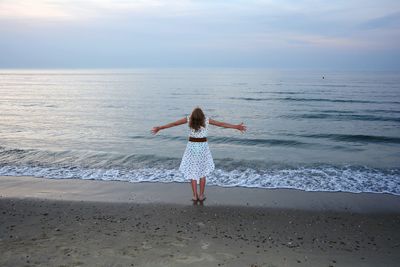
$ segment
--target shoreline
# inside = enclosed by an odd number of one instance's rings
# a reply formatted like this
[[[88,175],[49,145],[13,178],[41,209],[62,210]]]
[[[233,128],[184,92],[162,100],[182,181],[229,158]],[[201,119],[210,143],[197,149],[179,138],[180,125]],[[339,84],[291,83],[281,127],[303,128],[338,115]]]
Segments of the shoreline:
[[[70,179],[53,179],[28,176],[0,176],[0,198],[33,198],[55,200],[100,202],[143,203],[150,203],[186,205],[192,205],[190,183],[153,183],[149,182],[133,183],[116,181]],[[207,198],[203,205],[212,206],[245,206],[284,209],[319,211],[353,212],[360,213],[400,213],[400,196],[384,193],[358,193],[340,192],[306,191],[295,189],[272,189],[237,187],[206,186],[205,193]]]
[[[399,197],[367,194],[305,192],[293,190],[277,190],[206,187],[207,198],[203,205],[193,205],[190,199],[191,193],[189,184],[138,184],[122,182],[115,183],[107,181],[50,179],[29,177],[0,177],[0,266],[123,266],[239,266],[257,267],[298,266],[397,266],[400,259],[400,220]],[[394,205],[397,210],[387,207],[380,207],[382,203]]]

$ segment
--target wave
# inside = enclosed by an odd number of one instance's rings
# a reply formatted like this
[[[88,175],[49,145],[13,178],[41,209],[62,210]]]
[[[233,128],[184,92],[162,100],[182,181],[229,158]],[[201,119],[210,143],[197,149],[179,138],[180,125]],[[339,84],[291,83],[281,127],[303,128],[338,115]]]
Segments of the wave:
[[[207,177],[208,184],[226,187],[232,187],[236,186],[245,187],[268,188],[287,188],[298,189],[308,191],[338,191],[358,193],[362,192],[385,193],[400,195],[400,169],[391,169],[387,170],[377,169],[359,166],[342,166],[342,167],[326,165],[319,166],[308,166],[288,168],[252,169],[253,168],[228,170],[220,169],[216,169],[211,175]],[[164,168],[148,167],[136,169],[101,168],[86,168],[70,166],[51,166],[47,167],[43,166],[19,165],[0,165],[0,175],[5,176],[30,176],[61,179],[83,179],[134,182],[160,182],[164,183],[173,182],[187,182],[176,168]]]
[[[299,141],[295,140],[281,139],[274,139],[252,138],[246,138],[224,137],[217,137],[208,137],[209,141],[215,144],[227,144],[246,145],[269,146],[290,146],[294,147],[307,146],[311,146],[315,144],[306,143]],[[157,138],[172,141],[186,142],[188,138],[180,136],[159,135]],[[129,138],[136,139],[155,139],[151,136],[139,135],[131,136]]]
[[[263,101],[272,100],[276,100],[276,98],[261,98],[245,97],[230,97],[229,99],[239,100],[254,101]]]
[[[348,88],[346,87],[355,88],[361,88],[370,87],[369,85],[351,84],[331,84],[313,83],[264,83],[260,85],[267,86],[272,85],[283,86],[281,85],[291,86],[296,86],[319,87],[338,88]]]
[[[318,119],[343,120],[352,120],[371,121],[385,121],[396,122],[400,122],[400,118],[391,117],[387,117],[371,115],[349,114],[339,114],[342,112],[337,112],[337,114],[333,114],[333,112],[329,114],[324,113],[314,114],[309,114],[289,115],[285,115],[281,116],[281,117],[293,119]]]
[[[178,169],[181,158],[165,157],[142,154],[128,154],[80,150],[70,151],[72,150],[55,151],[32,149],[20,149],[0,147],[0,175],[7,176],[30,176],[62,179],[66,178],[122,181],[133,182],[186,182]],[[236,186],[266,188],[292,188],[310,191],[335,191],[389,193],[400,195],[400,168],[372,168],[364,166],[323,164],[299,164],[295,165],[286,163],[269,162],[261,160],[237,160],[230,158],[214,159],[217,168],[208,178],[209,184],[227,187]],[[344,141],[358,141],[393,142],[400,143],[400,138],[389,138],[380,136],[347,135],[333,134],[320,134],[316,135],[303,135],[304,137],[319,138],[327,138]]]
[[[253,91],[255,92],[251,92],[249,93],[264,94],[276,94],[280,95],[282,94],[287,95],[285,94],[290,95],[304,94],[308,92],[302,91]]]
[[[357,111],[342,110],[338,111],[340,110],[311,110],[312,112],[321,113],[341,113],[352,114],[356,112]]]
[[[366,109],[368,110],[363,110],[363,112],[374,113],[378,113],[393,114],[393,113],[400,114],[400,110],[392,110],[388,109],[390,110],[382,109]]]
[[[164,167],[166,163],[173,165],[178,163],[180,159],[160,157],[153,155],[147,155],[127,154],[82,150],[68,150],[54,151],[34,149],[20,149],[0,147],[0,165],[23,165],[45,167],[68,167],[72,166],[82,168],[104,168],[108,169],[117,168],[123,168],[127,169],[132,168],[141,168],[145,166]]]
[[[213,144],[224,144],[248,146],[267,147],[290,147],[301,148],[301,147],[309,149],[334,149],[346,151],[362,151],[362,148],[355,148],[344,146],[319,143],[314,140],[311,142],[307,142],[295,140],[299,138],[325,139],[329,139],[334,141],[345,142],[371,143],[394,144],[400,144],[400,138],[392,136],[361,135],[357,134],[295,134],[287,133],[283,136],[292,137],[296,137],[293,139],[253,138],[220,137],[212,136],[214,137],[208,137],[209,142]],[[159,135],[156,138],[171,141],[175,141],[183,143],[187,143],[187,138],[181,136]],[[133,139],[146,139],[151,140],[155,137],[143,135],[129,136]]]
[[[282,101],[286,101],[307,102],[324,102],[345,103],[360,103],[365,104],[369,103],[382,104],[400,104],[400,102],[394,101],[374,101],[364,100],[342,99],[337,99],[315,98],[306,98],[288,97],[266,98],[243,97],[242,97],[230,97],[229,99],[241,100],[250,101],[277,101],[275,100]]]
[[[345,110],[334,110],[328,109],[326,110],[310,110],[310,112],[319,113],[339,113],[353,114],[357,112],[370,113],[378,113],[391,114],[395,113],[396,114],[400,113],[400,110],[384,109],[365,109],[357,111]],[[295,111],[300,111],[298,110],[292,110]]]
[[[359,135],[339,134],[310,134],[306,135],[297,135],[295,136],[310,138],[319,138],[328,139],[336,141],[369,143],[387,143],[400,144],[400,138],[398,137],[383,136],[363,135]]]
[[[308,191],[334,191],[387,193],[400,195],[400,168],[372,168],[364,166],[323,164],[289,164],[250,160],[237,160],[230,158],[215,159],[216,170],[208,178],[208,184],[226,187],[234,186],[268,188],[293,188]],[[13,176],[29,176],[64,179],[66,178],[81,179],[108,180],[135,182],[186,182],[177,168],[180,162],[181,158],[163,157],[152,155],[143,155],[88,151],[51,151],[32,149],[16,149],[0,147],[0,175]],[[303,135],[304,137],[319,138],[327,138],[344,141],[356,141],[395,142],[400,143],[400,138],[389,138],[381,136],[347,135],[333,134],[318,134],[314,135]]]
[[[214,143],[221,144],[229,143],[230,144],[247,145],[268,146],[292,146],[290,147],[309,146],[313,144],[311,144],[302,142],[294,140],[276,139],[271,139],[251,138],[253,139],[248,138],[244,138],[224,137],[209,137],[210,141]]]
[[[270,147],[294,147],[298,148],[302,147],[310,149],[313,148],[336,149],[350,151],[359,151],[363,150],[359,148],[357,149],[336,145],[333,147],[332,145],[313,142],[306,142],[293,139],[253,138],[218,137],[214,136],[215,137],[208,137],[209,142],[213,144],[219,144],[242,145],[247,146]],[[284,136],[293,137],[301,137],[317,139],[329,139],[334,141],[347,142],[377,143],[385,143],[400,144],[400,137],[388,136],[365,135],[353,134],[292,134],[288,133]],[[156,138],[171,141],[177,141],[183,143],[187,142],[187,138],[180,136],[160,135]],[[140,135],[130,136],[133,139],[155,139],[151,136]]]

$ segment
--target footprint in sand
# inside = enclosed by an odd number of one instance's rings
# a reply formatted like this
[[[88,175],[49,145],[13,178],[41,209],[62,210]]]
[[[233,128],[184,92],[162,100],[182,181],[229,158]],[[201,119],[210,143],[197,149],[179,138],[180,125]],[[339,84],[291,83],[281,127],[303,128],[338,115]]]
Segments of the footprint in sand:
[[[208,249],[208,248],[210,244],[207,242],[202,242],[201,247],[203,250]]]
[[[175,260],[182,263],[189,264],[197,262],[207,261],[212,262],[216,261],[215,260],[215,259],[212,255],[204,253],[200,253],[202,254],[199,256],[182,255],[178,256]]]
[[[175,238],[179,241],[190,240],[193,238],[188,237],[178,236]]]
[[[221,255],[222,256],[226,259],[236,259],[237,257],[238,256],[229,253],[217,252],[216,253],[217,255]]]
[[[176,247],[186,247],[186,244],[182,243],[172,242],[169,244],[172,245]]]
[[[205,227],[205,224],[203,222],[200,222],[196,223],[199,227]]]
[[[146,242],[142,242],[142,248],[146,250],[148,249],[152,249],[152,246]]]

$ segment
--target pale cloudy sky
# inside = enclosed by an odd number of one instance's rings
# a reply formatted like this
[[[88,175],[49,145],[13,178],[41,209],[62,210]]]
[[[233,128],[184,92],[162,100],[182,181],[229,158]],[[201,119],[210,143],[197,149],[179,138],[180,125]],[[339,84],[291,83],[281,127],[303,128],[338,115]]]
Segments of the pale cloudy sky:
[[[400,0],[340,0],[336,1],[302,0],[295,1],[281,0],[163,0],[8,0],[0,0],[0,68],[108,68],[153,67],[254,67],[304,69],[400,70]]]

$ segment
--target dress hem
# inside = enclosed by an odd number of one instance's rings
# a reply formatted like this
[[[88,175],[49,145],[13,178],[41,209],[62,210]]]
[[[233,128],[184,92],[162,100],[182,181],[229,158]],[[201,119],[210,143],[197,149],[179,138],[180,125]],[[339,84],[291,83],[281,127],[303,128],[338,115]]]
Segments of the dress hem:
[[[184,178],[187,180],[195,180],[199,183],[200,178],[205,177],[212,173],[215,169],[214,169],[210,171],[200,176],[201,177],[192,178],[186,177],[183,173]]]

